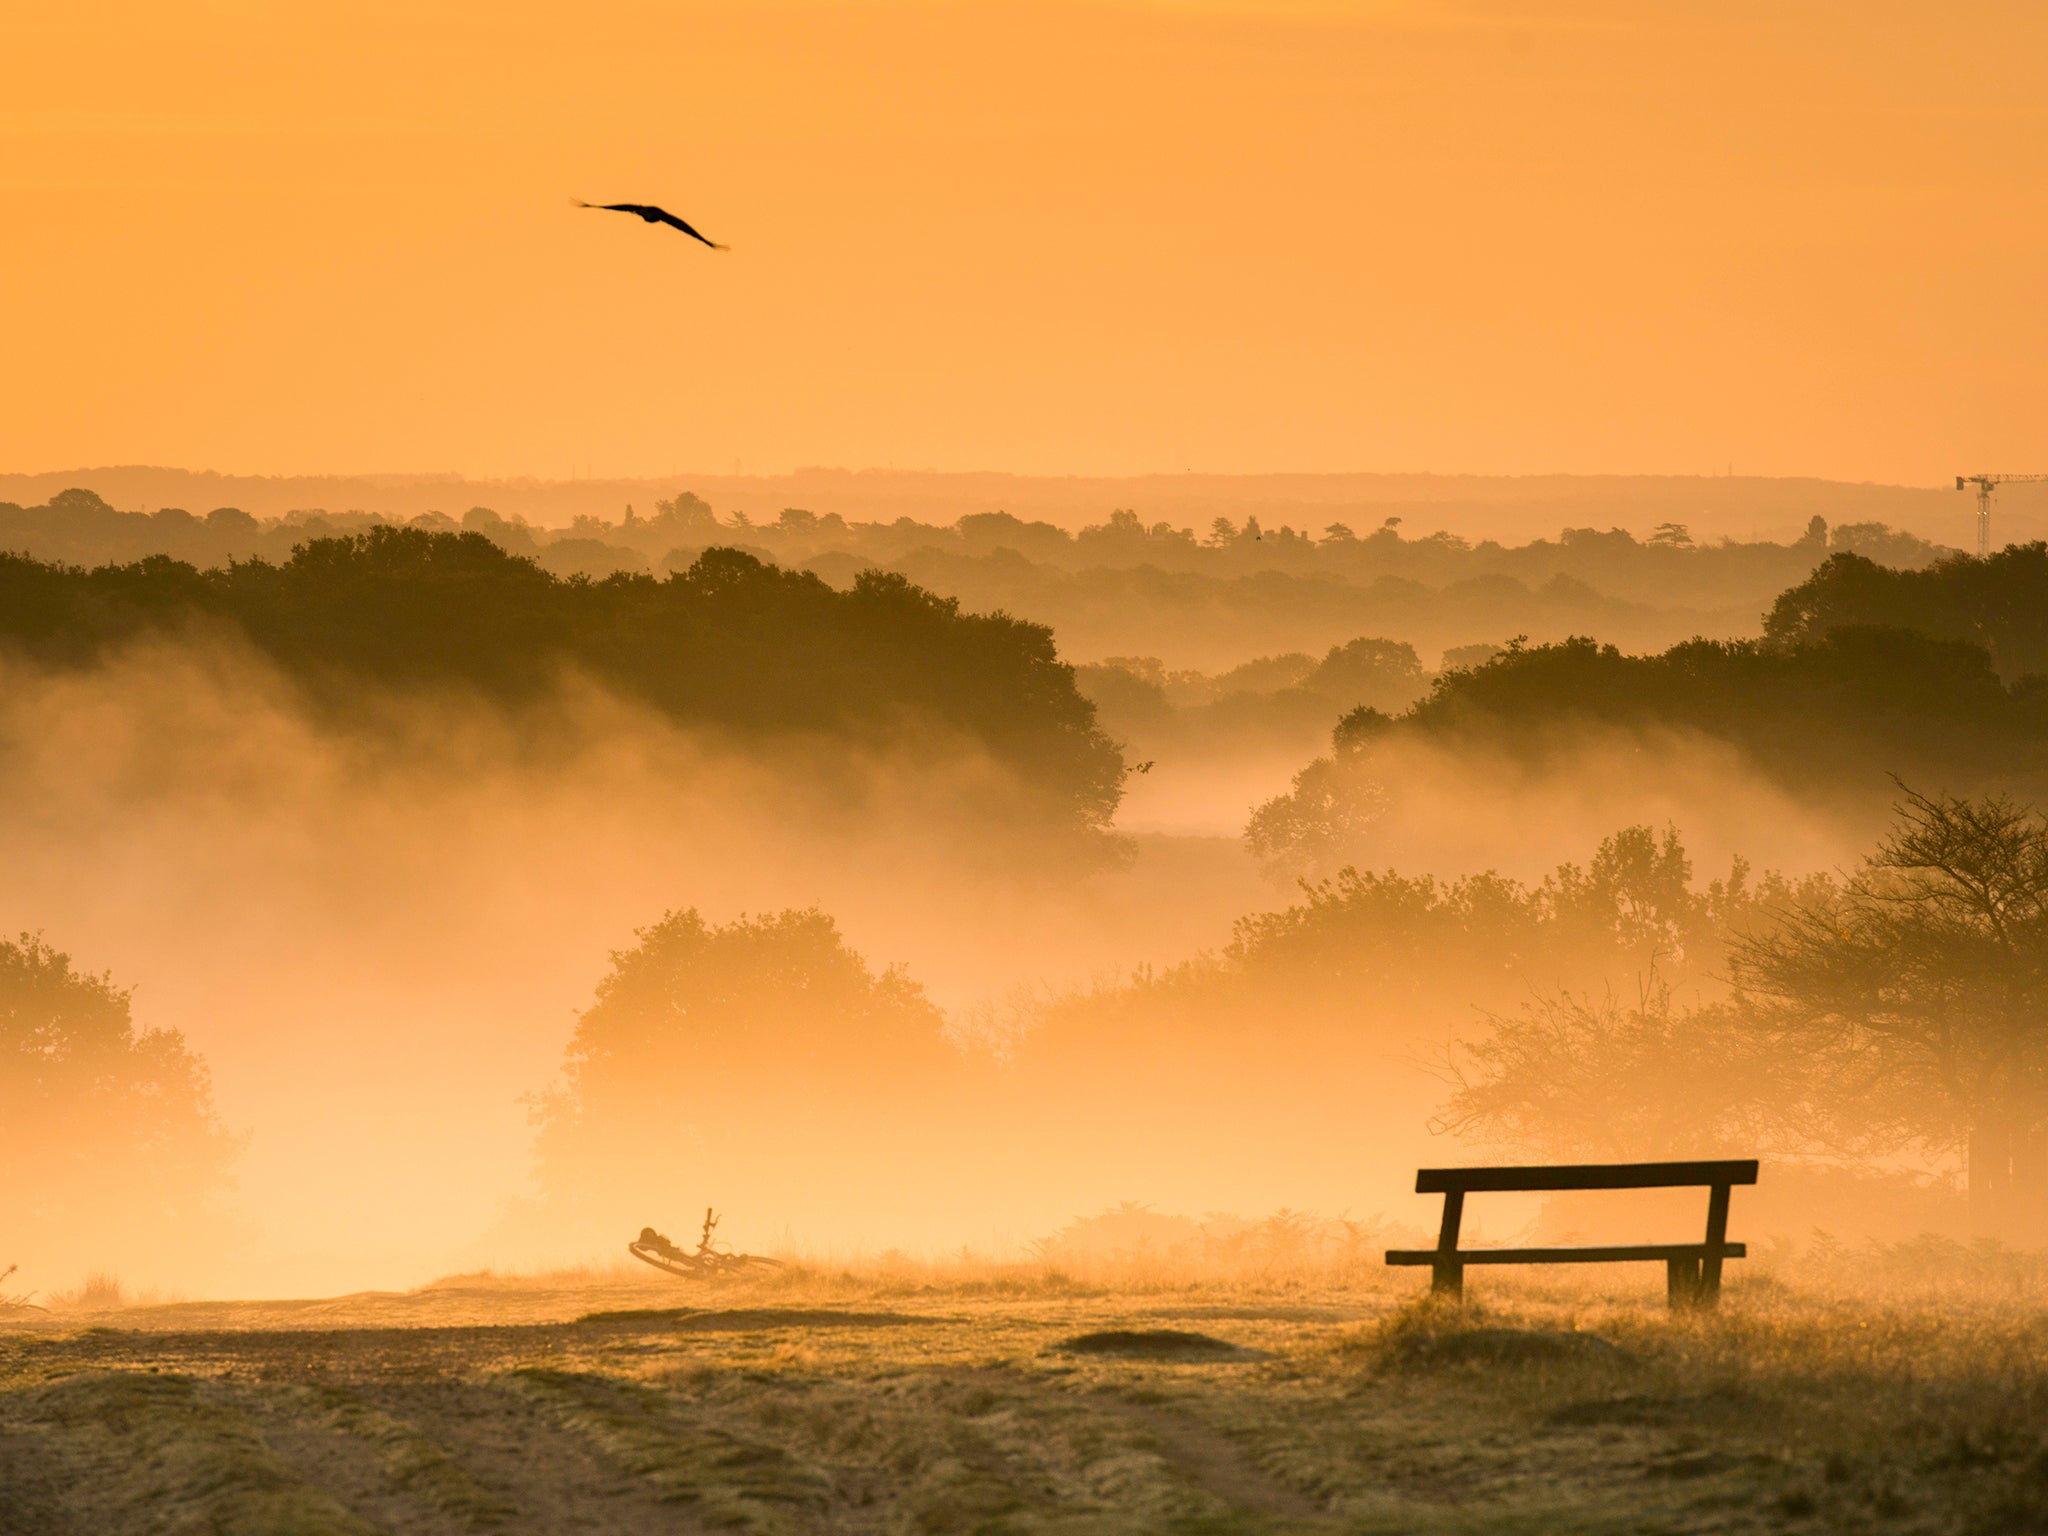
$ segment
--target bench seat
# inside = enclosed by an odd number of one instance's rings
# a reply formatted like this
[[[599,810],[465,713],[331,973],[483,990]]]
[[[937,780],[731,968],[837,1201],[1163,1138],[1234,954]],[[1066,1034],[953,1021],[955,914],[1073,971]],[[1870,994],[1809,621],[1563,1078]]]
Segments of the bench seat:
[[[1719,1244],[1664,1244],[1605,1247],[1575,1247],[1454,1250],[1457,1265],[1544,1264],[1687,1260],[1703,1260],[1717,1254],[1725,1258],[1746,1258],[1746,1246],[1738,1241]],[[1384,1257],[1390,1266],[1435,1266],[1447,1259],[1444,1250],[1389,1250]]]

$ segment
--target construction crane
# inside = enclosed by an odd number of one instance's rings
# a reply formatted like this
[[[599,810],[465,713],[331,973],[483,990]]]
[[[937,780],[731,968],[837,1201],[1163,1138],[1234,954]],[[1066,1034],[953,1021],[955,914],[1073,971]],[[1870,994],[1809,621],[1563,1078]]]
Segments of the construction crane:
[[[1986,474],[1967,476],[1958,475],[1955,480],[1956,490],[1963,490],[1971,486],[1976,487],[1977,505],[1977,556],[1981,559],[1990,555],[1990,509],[1993,489],[2000,484],[2048,481],[2048,474]]]

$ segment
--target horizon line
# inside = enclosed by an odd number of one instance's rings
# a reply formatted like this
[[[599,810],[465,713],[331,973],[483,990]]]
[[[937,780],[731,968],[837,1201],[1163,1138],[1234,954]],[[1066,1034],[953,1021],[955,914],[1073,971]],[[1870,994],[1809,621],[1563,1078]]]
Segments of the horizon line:
[[[690,469],[635,473],[550,476],[530,473],[493,474],[454,470],[303,470],[268,472],[134,462],[41,469],[0,469],[0,480],[51,480],[71,476],[148,473],[237,481],[342,481],[554,486],[651,485],[688,481],[765,483],[814,476],[943,480],[999,479],[1046,483],[1095,482],[1291,480],[1417,480],[1507,482],[1582,481],[1694,481],[1710,483],[1805,484],[1905,491],[1953,491],[1949,476],[1926,484],[1873,479],[1851,479],[1812,473],[1787,474],[1609,470],[1483,471],[1419,469],[1267,470],[1158,470],[1106,472],[914,468],[809,464],[790,469],[757,472]]]

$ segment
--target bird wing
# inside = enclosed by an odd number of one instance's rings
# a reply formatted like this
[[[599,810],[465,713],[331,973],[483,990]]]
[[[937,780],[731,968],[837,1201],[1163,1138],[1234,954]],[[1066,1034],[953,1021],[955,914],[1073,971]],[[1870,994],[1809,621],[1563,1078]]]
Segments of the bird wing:
[[[571,200],[576,207],[630,213],[651,221],[665,223],[716,250],[729,250],[728,246],[709,240],[685,221],[655,205],[621,204],[595,205],[576,198]]]
[[[682,219],[662,209],[656,208],[651,210],[660,221],[667,224],[716,250],[727,250],[727,246],[711,241]]]

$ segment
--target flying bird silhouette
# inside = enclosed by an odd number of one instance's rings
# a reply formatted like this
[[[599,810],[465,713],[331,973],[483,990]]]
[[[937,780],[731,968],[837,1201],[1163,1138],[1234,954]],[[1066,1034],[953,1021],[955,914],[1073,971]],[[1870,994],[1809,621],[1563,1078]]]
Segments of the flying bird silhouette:
[[[595,205],[580,200],[574,200],[575,206],[606,211],[618,211],[635,215],[650,223],[666,224],[697,240],[715,250],[724,251],[730,247],[710,240],[682,219],[657,206],[632,204]]]

